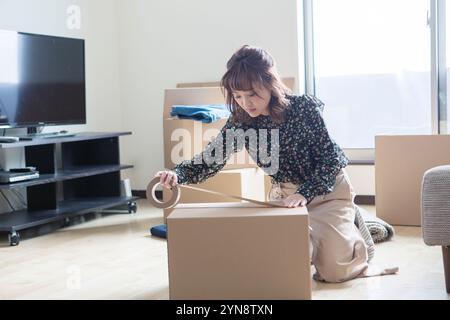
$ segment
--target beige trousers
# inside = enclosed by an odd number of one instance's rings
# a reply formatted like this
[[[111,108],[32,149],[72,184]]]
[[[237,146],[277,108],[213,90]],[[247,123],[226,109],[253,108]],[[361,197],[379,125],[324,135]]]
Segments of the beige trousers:
[[[311,260],[316,269],[315,279],[330,282],[341,282],[358,277],[365,276],[386,274],[390,270],[377,271],[371,274],[368,273],[368,256],[366,244],[359,230],[355,224],[355,206],[354,201],[355,193],[344,168],[337,176],[333,191],[328,194],[315,197],[307,206],[309,215]],[[294,193],[300,186],[290,183],[273,184],[268,196],[270,201],[280,200]]]

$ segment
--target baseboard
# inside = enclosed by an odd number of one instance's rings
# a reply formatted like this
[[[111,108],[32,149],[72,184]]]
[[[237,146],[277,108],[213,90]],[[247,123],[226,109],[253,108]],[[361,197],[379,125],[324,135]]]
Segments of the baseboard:
[[[146,196],[146,191],[142,190],[132,190],[132,195],[140,198],[144,199],[148,198]],[[163,196],[163,194],[161,190],[156,190],[155,193],[156,197],[158,200],[162,200]]]
[[[375,161],[373,160],[349,160],[349,165],[374,165],[375,163]]]
[[[371,195],[357,195],[354,200],[355,204],[364,205],[375,205],[375,196]]]

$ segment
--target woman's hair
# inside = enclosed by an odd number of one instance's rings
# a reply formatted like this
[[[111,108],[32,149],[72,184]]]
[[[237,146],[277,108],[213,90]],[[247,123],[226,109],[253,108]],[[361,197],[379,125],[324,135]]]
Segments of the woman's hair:
[[[251,122],[251,117],[238,105],[233,96],[233,91],[247,91],[254,90],[254,88],[262,86],[271,91],[271,98],[269,104],[269,114],[274,121],[279,123],[283,121],[283,113],[289,102],[285,95],[291,92],[282,82],[278,74],[274,60],[268,52],[260,48],[248,45],[244,45],[237,51],[233,55],[227,63],[227,71],[221,79],[220,85],[225,96],[227,106],[232,114],[233,120],[242,123],[247,122]]]

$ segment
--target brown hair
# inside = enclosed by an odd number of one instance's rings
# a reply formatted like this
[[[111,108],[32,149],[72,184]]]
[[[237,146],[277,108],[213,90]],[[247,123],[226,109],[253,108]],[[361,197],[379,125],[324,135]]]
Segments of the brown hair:
[[[241,122],[251,122],[251,117],[238,105],[233,96],[233,91],[247,91],[254,90],[255,85],[262,86],[271,91],[271,98],[269,104],[269,115],[274,121],[279,123],[283,121],[284,111],[290,101],[284,96],[292,92],[282,83],[278,74],[274,60],[270,54],[261,48],[248,45],[244,45],[237,51],[233,55],[227,63],[227,71],[221,79],[220,85],[225,96],[226,103],[232,115],[234,121]]]

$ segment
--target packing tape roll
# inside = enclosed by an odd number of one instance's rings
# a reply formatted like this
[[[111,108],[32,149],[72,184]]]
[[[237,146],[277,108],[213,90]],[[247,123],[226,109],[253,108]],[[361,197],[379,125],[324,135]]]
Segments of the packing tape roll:
[[[210,190],[207,190],[190,186],[182,185],[178,185],[172,188],[172,196],[170,200],[165,202],[159,201],[155,196],[155,190],[160,181],[160,177],[154,177],[150,182],[147,187],[146,194],[148,201],[154,206],[158,208],[164,209],[168,209],[173,207],[177,205],[180,199],[181,193],[180,188],[184,188],[216,195],[226,197],[230,197],[235,199],[242,200],[252,203],[268,207],[278,207],[285,208],[285,206],[276,201],[264,202],[246,198],[222,193]]]
[[[176,186],[171,189],[172,191],[172,196],[168,201],[164,202],[159,201],[156,197],[155,194],[155,190],[158,185],[160,181],[160,177],[155,177],[155,178],[151,180],[147,187],[146,194],[147,200],[154,206],[158,208],[165,209],[171,208],[173,207],[179,202],[180,198],[180,191],[178,187],[179,186]]]

